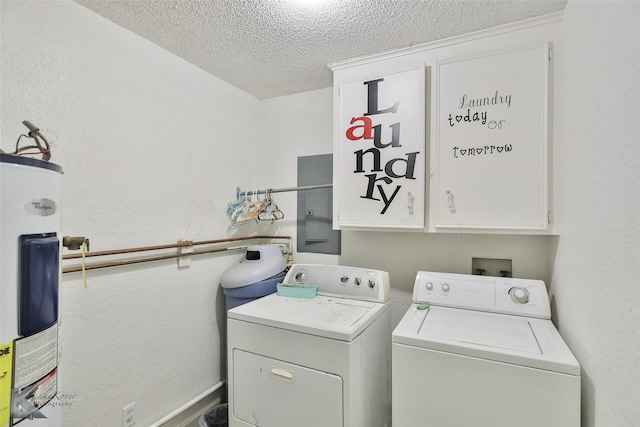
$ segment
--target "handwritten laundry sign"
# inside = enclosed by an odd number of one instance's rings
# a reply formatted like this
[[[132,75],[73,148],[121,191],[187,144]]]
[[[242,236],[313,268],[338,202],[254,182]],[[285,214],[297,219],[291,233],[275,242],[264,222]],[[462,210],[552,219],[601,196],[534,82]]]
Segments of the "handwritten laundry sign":
[[[439,225],[483,227],[496,223],[516,228],[525,223],[536,223],[535,228],[544,228],[542,210],[547,204],[540,202],[546,195],[548,120],[548,43],[531,45],[465,57],[439,61],[437,69],[435,173],[438,190],[436,197]]]
[[[341,83],[340,89],[339,162],[339,187],[340,224],[358,226],[423,226],[424,163],[425,83],[425,69],[421,66]]]

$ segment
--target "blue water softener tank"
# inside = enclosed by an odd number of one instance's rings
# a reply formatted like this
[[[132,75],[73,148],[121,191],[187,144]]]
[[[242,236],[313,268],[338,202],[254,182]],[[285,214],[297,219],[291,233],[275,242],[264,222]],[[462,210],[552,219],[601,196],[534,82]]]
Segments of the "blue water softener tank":
[[[221,278],[221,284],[225,296],[226,310],[276,292],[276,285],[282,282],[286,273],[287,267],[280,247],[276,245],[248,245],[245,258],[238,264],[225,271]]]

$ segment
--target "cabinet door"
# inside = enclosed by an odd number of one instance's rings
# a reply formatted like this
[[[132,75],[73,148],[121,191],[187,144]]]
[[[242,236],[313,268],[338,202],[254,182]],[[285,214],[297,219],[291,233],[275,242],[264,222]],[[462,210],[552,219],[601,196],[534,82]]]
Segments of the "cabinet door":
[[[337,180],[334,184],[334,200],[337,205],[339,227],[392,228],[424,228],[425,146],[425,68],[422,66],[388,72],[339,83],[338,135],[334,148],[334,165],[337,169]]]
[[[437,93],[436,140],[433,155],[432,201],[435,213],[435,228],[440,231],[455,229],[476,229],[525,231],[546,230],[548,221],[548,79],[549,47],[546,42],[533,45],[468,57],[439,61],[437,69]]]

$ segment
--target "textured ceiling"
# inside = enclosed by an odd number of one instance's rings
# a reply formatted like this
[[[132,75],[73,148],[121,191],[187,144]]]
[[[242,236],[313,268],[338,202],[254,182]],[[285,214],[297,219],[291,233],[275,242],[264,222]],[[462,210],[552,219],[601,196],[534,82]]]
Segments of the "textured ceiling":
[[[460,0],[162,0],[74,0],[82,5],[258,98],[263,99],[332,86],[332,74],[326,65],[349,59],[425,43],[562,10],[567,0]]]

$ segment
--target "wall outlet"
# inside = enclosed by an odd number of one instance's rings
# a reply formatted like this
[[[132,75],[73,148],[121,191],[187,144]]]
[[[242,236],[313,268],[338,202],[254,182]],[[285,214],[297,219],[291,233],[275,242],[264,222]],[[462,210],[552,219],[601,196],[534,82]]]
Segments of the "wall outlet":
[[[122,426],[125,427],[129,427],[135,425],[135,402],[133,402],[122,409]]]
[[[478,258],[472,258],[472,269],[471,274],[501,277],[512,277],[513,272],[512,269],[512,259],[500,259]]]

